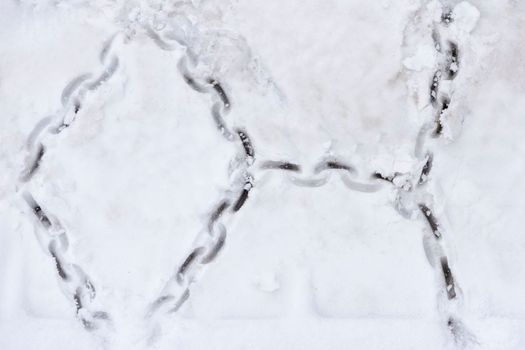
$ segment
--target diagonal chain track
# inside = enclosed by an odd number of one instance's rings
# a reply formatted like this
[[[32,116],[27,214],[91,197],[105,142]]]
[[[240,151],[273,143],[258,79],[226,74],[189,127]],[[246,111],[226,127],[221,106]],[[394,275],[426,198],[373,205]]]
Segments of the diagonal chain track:
[[[37,232],[42,247],[54,262],[61,286],[68,299],[74,304],[77,317],[87,330],[97,330],[104,328],[111,327],[111,318],[108,312],[99,310],[100,306],[96,298],[97,294],[93,281],[84,269],[76,263],[69,248],[70,235],[58,218],[45,208],[35,199],[28,186],[38,169],[45,154],[45,143],[47,138],[57,136],[71,126],[81,111],[83,103],[87,94],[94,93],[104,84],[108,82],[118,69],[119,60],[112,48],[115,37],[107,42],[102,51],[100,57],[102,68],[98,75],[84,74],[72,79],[64,88],[61,97],[62,108],[54,115],[44,118],[38,122],[29,135],[26,146],[28,151],[27,164],[20,176],[20,190],[23,199],[29,208],[38,225]]]
[[[182,259],[160,294],[149,306],[146,315],[150,318],[160,313],[173,313],[178,311],[189,298],[191,286],[197,279],[199,273],[216,259],[226,244],[228,223],[240,210],[249,198],[257,178],[252,175],[262,171],[274,171],[284,173],[291,184],[306,187],[319,187],[327,183],[333,174],[337,174],[343,184],[352,191],[375,192],[390,184],[397,195],[393,205],[400,215],[412,220],[415,214],[428,225],[432,235],[425,236],[424,243],[429,261],[436,270],[443,285],[443,292],[450,303],[456,302],[461,296],[450,262],[443,245],[444,233],[431,203],[425,198],[434,197],[428,188],[434,163],[434,153],[429,149],[425,149],[425,141],[430,138],[440,138],[443,133],[446,113],[453,98],[439,88],[444,81],[452,82],[458,76],[460,65],[459,48],[456,42],[443,39],[440,28],[448,26],[453,20],[452,12],[444,8],[441,20],[434,29],[432,36],[439,61],[429,85],[429,101],[434,111],[435,121],[424,124],[416,140],[415,156],[420,165],[413,173],[384,174],[377,172],[370,174],[367,183],[357,180],[358,170],[355,166],[334,156],[322,158],[306,176],[302,165],[286,160],[265,160],[256,162],[256,152],[248,131],[242,128],[231,129],[225,119],[234,105],[225,86],[215,77],[194,73],[199,59],[189,43],[190,38],[178,31],[176,35],[164,34],[146,25],[146,34],[163,50],[174,50],[181,47],[186,51],[177,64],[182,78],[190,88],[199,93],[209,95],[211,100],[210,115],[217,129],[228,143],[237,149],[230,177],[230,186],[219,202],[212,207],[204,228],[198,235],[187,256]],[[107,313],[98,309],[94,284],[85,271],[75,263],[69,251],[69,234],[57,218],[39,204],[24,184],[29,183],[45,157],[45,141],[47,137],[58,135],[72,125],[83,106],[84,97],[109,81],[118,69],[119,61],[113,49],[119,36],[114,36],[105,45],[100,56],[103,69],[97,76],[86,74],[76,77],[64,88],[61,99],[62,109],[56,116],[43,118],[29,135],[27,146],[29,155],[27,164],[20,177],[23,198],[38,223],[43,247],[53,261],[61,284],[67,296],[75,306],[77,315],[86,329],[92,330],[111,325],[111,316]],[[450,309],[446,309],[446,322],[451,334],[456,338],[466,337],[460,318]]]

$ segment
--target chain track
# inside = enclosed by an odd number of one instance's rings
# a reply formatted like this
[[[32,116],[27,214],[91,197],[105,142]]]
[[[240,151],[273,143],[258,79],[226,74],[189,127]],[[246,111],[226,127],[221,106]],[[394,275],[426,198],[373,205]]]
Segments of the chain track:
[[[210,115],[217,129],[228,143],[237,149],[237,156],[232,160],[233,168],[230,178],[230,188],[211,210],[205,227],[198,235],[190,252],[179,264],[158,297],[148,306],[147,319],[161,313],[176,313],[189,298],[191,286],[197,279],[200,272],[216,259],[226,244],[227,234],[227,224],[245,204],[255,183],[253,171],[274,171],[283,172],[291,184],[304,187],[319,187],[327,183],[333,174],[337,174],[342,183],[350,190],[368,193],[379,191],[387,185],[391,186],[397,194],[393,206],[404,218],[413,219],[415,211],[431,230],[431,236],[425,236],[424,245],[430,263],[441,276],[444,294],[451,303],[460,299],[461,295],[443,244],[444,233],[431,203],[421,198],[433,197],[428,187],[434,160],[434,153],[424,145],[427,138],[442,138],[446,115],[453,98],[440,90],[440,85],[444,80],[451,82],[459,75],[460,61],[458,43],[443,39],[439,28],[448,26],[453,20],[453,12],[445,7],[440,22],[433,30],[432,39],[440,59],[429,85],[429,101],[435,113],[434,123],[424,124],[416,140],[415,155],[421,165],[414,173],[395,173],[390,175],[374,172],[368,176],[369,181],[364,182],[357,180],[358,171],[354,165],[332,156],[320,160],[306,176],[301,165],[285,160],[261,160],[258,167],[254,167],[255,157],[254,147],[247,131],[241,128],[231,129],[225,119],[234,105],[225,86],[216,77],[199,75],[193,71],[200,60],[189,44],[190,39],[181,28],[169,28],[155,31],[151,26],[145,25],[145,32],[161,50],[185,49],[185,53],[177,64],[182,78],[190,88],[199,93],[209,95],[211,100]],[[69,235],[58,219],[40,205],[30,192],[22,185],[30,182],[45,156],[45,138],[51,135],[58,135],[72,125],[82,108],[85,95],[94,91],[111,79],[118,68],[119,60],[112,49],[116,37],[111,37],[99,55],[103,68],[96,78],[89,74],[80,75],[67,84],[61,95],[62,109],[56,116],[43,118],[29,135],[27,145],[29,155],[26,167],[21,173],[22,195],[38,224],[43,248],[54,263],[64,292],[75,306],[77,316],[88,331],[111,325],[111,318],[109,314],[96,308],[96,290],[92,281],[84,270],[76,264],[69,250]],[[460,318],[451,311],[447,311],[447,326],[455,339],[467,337]]]
[[[230,189],[210,213],[205,230],[198,235],[195,245],[187,256],[175,270],[175,274],[171,277],[160,295],[151,305],[148,312],[148,318],[163,310],[169,312],[177,312],[190,295],[190,287],[196,280],[196,276],[205,266],[214,261],[226,243],[227,233],[225,222],[239,211],[245,204],[254,185],[254,178],[249,171],[255,160],[255,153],[253,145],[247,131],[243,129],[230,130],[224,120],[231,107],[230,99],[222,85],[216,78],[210,77],[200,78],[191,72],[190,68],[198,63],[193,55],[183,55],[179,61],[178,67],[182,77],[189,87],[199,93],[211,95],[211,99],[216,101],[211,106],[210,113],[217,129],[227,141],[232,143],[238,150],[237,155],[231,162],[234,166],[230,176],[231,180]],[[159,45],[159,47],[166,49],[168,45]]]
[[[70,249],[70,235],[57,217],[37,201],[29,189],[32,178],[38,171],[46,152],[45,143],[47,138],[58,136],[73,124],[82,109],[83,103],[87,94],[94,93],[104,84],[110,80],[117,70],[119,65],[119,60],[112,47],[114,36],[105,45],[100,56],[100,61],[102,68],[97,75],[89,74],[83,74],[71,80],[62,91],[61,98],[62,107],[55,115],[46,117],[39,121],[30,133],[26,145],[28,155],[25,168],[21,173],[19,180],[21,197],[28,207],[36,225],[38,239],[45,253],[49,255],[55,266],[62,291],[74,306],[76,315],[86,330],[93,331],[112,327],[112,322],[109,313],[100,309],[100,306],[96,298],[97,294],[94,283],[82,267],[75,263],[75,259]]]

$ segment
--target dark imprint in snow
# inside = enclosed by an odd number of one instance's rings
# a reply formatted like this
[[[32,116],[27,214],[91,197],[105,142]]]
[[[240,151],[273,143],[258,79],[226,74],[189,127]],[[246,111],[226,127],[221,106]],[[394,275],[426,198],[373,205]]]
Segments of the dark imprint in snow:
[[[47,216],[43,211],[39,205],[35,203],[36,205],[33,207],[33,211],[36,216],[41,223],[46,229],[52,226],[51,222]]]
[[[215,103],[212,107],[211,111],[212,115],[213,118],[218,129],[222,134],[227,135],[226,137],[229,137],[229,132],[226,127],[226,125],[222,117],[220,109],[220,105],[219,103]]]
[[[108,320],[109,320],[109,314],[106,312],[102,311],[98,311],[93,313],[93,318],[97,319]]]
[[[49,252],[54,260],[57,271],[61,279],[66,280],[70,279],[69,278],[63,267],[61,262],[56,253],[56,249],[54,243],[49,244]]]
[[[241,141],[245,152],[248,157],[254,157],[254,150],[250,139],[246,131],[238,129],[237,132]]]
[[[82,306],[81,296],[81,292],[80,288],[77,288],[76,292],[75,292],[74,296],[73,296],[76,307],[77,313],[82,309],[83,305]]]
[[[314,170],[315,174],[328,169],[339,170],[345,170],[349,172],[355,172],[355,170],[352,166],[348,165],[336,160],[327,160],[317,165]]]
[[[79,101],[75,101],[74,106],[74,112],[76,115],[79,111],[81,107],[81,105]]]
[[[447,68],[448,78],[452,80],[456,77],[458,71],[459,61],[459,57],[458,48],[457,44],[449,40],[448,44],[449,48],[447,52],[448,55],[447,60]]]
[[[426,162],[422,169],[420,177],[418,182],[420,185],[424,183],[428,180],[428,176],[432,168],[433,162],[433,155],[432,153],[428,153]]]
[[[171,300],[172,300],[175,298],[171,295],[163,295],[156,299],[151,306],[149,314],[147,314],[151,316],[152,313],[158,309],[163,305]]]
[[[442,270],[445,280],[446,287],[448,299],[450,300],[455,298],[456,296],[455,288],[454,283],[454,279],[446,257],[442,257],[441,260],[441,266]]]
[[[199,248],[194,249],[187,257],[186,259],[181,266],[178,271],[177,276],[179,282],[182,282],[182,278],[190,266],[195,260],[198,256],[202,254],[204,250],[202,247],[197,247]]]
[[[38,151],[35,158],[23,179],[25,181],[27,181],[32,178],[32,177],[36,172],[38,169],[40,165],[41,159],[42,159],[45,152],[45,147],[41,144],[39,144],[38,149]]]
[[[212,78],[208,78],[207,81],[213,88],[217,93],[223,104],[226,109],[230,109],[230,103],[229,99],[220,83],[214,79]]]
[[[435,217],[430,209],[424,204],[419,203],[421,204],[418,205],[420,210],[423,214],[427,221],[433,233],[436,238],[441,238],[441,234],[439,230],[439,225],[436,218]]]
[[[186,289],[180,298],[176,303],[175,305],[169,312],[173,313],[178,311],[180,308],[189,297],[190,296],[190,292],[189,289]]]
[[[210,263],[215,260],[215,259],[224,246],[226,237],[226,232],[224,228],[222,228],[218,238],[215,244],[208,254],[202,258],[201,262],[202,264],[206,264]]]
[[[224,211],[228,208],[230,204],[229,201],[225,200],[217,207],[217,208],[212,214],[209,221],[208,226],[210,233],[212,232],[212,228],[213,224],[217,221]]]
[[[453,22],[453,13],[451,9],[449,8],[444,8],[442,13],[441,20],[443,24],[447,25]]]
[[[236,202],[233,207],[233,211],[235,212],[239,211],[246,201],[247,200],[250,189],[248,188],[244,188]]]
[[[441,70],[440,72],[439,70],[434,73],[431,84],[430,89],[430,101],[433,106],[436,106],[437,102],[439,85],[441,77]]]
[[[183,76],[184,81],[194,90],[201,93],[204,93],[206,90],[199,84],[188,74],[184,73]]]
[[[441,108],[436,118],[436,128],[434,131],[433,136],[436,137],[442,135],[443,129],[443,123],[441,119],[443,118],[444,114],[445,111],[448,110],[450,103],[450,99],[448,98],[442,98],[441,103]]]
[[[300,166],[296,164],[287,162],[277,161],[267,161],[262,164],[261,168],[266,169],[279,169],[283,170],[299,172],[300,170]]]
[[[388,182],[393,183],[393,180],[395,176],[389,175],[391,176],[386,176],[378,172],[376,172],[372,174],[372,178],[383,180]]]

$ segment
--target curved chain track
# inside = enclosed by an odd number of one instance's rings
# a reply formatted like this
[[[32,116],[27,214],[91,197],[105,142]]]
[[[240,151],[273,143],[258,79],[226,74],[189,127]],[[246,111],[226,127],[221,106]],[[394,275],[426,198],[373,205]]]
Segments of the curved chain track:
[[[228,223],[245,204],[255,183],[252,173],[256,171],[283,171],[291,184],[304,187],[321,187],[330,180],[331,174],[336,173],[346,187],[353,191],[369,193],[378,191],[390,184],[397,193],[393,206],[404,218],[413,219],[416,215],[428,225],[431,234],[424,236],[424,248],[430,264],[436,269],[443,286],[443,294],[449,302],[457,302],[461,295],[443,244],[444,231],[428,198],[434,198],[428,187],[434,159],[433,151],[424,147],[428,138],[441,138],[452,97],[439,88],[443,81],[451,82],[458,76],[460,65],[459,47],[455,42],[443,39],[440,29],[449,25],[453,20],[453,12],[444,6],[440,23],[436,24],[432,36],[439,61],[429,85],[429,104],[434,108],[435,122],[424,124],[417,138],[414,152],[420,166],[412,173],[386,175],[379,172],[371,173],[365,183],[357,179],[358,171],[352,164],[332,156],[321,159],[308,175],[303,176],[303,166],[284,160],[264,160],[254,168],[255,154],[253,144],[247,131],[241,128],[233,129],[224,121],[233,106],[228,91],[218,78],[195,73],[199,58],[190,45],[191,22],[186,18],[181,26],[172,25],[155,31],[149,24],[144,26],[146,35],[162,50],[174,50],[181,47],[186,51],[177,64],[182,78],[190,88],[199,93],[209,95],[211,100],[210,115],[220,134],[238,150],[232,164],[229,189],[211,210],[205,226],[197,236],[189,254],[181,261],[157,298],[148,306],[147,319],[162,312],[172,313],[177,312],[189,297],[191,287],[204,267],[213,262],[226,244]],[[42,245],[53,261],[65,292],[75,305],[78,317],[87,329],[91,330],[110,323],[109,313],[95,309],[96,291],[90,278],[74,261],[68,249],[68,234],[59,221],[39,204],[28,190],[23,189],[22,195],[39,224]],[[21,184],[29,182],[37,171],[46,151],[44,142],[46,135],[58,135],[72,124],[82,107],[83,97],[109,80],[118,68],[119,60],[112,52],[114,37],[105,44],[100,56],[104,69],[95,78],[88,74],[77,76],[64,88],[61,99],[63,108],[56,116],[43,118],[30,133],[27,144],[29,155],[27,165],[20,177]],[[455,339],[459,342],[469,337],[459,318],[451,308],[445,308],[447,326]]]
[[[212,102],[210,113],[217,129],[225,139],[238,149],[236,157],[231,161],[232,167],[230,176],[231,180],[230,188],[210,213],[205,229],[197,236],[194,246],[177,268],[164,287],[160,295],[150,306],[147,313],[148,318],[163,311],[170,313],[178,311],[190,295],[190,287],[196,280],[198,274],[205,266],[214,261],[225,245],[227,236],[226,222],[244,206],[254,185],[254,179],[249,170],[255,160],[255,153],[253,145],[247,131],[240,128],[234,130],[229,128],[224,119],[232,107],[231,100],[222,84],[215,78],[211,76],[202,77],[191,71],[198,65],[198,57],[187,44],[188,39],[183,37],[174,37],[176,41],[186,49],[186,53],[179,60],[177,66],[182,77],[189,87],[199,93],[210,95]],[[174,46],[169,44],[161,35],[150,28],[147,33],[162,50],[173,50]]]
[[[61,95],[62,108],[55,115],[46,117],[39,121],[30,133],[26,145],[28,154],[26,166],[20,176],[20,192],[24,201],[30,209],[37,226],[37,235],[43,249],[54,263],[60,283],[63,292],[74,305],[77,316],[87,330],[98,330],[104,328],[111,327],[111,316],[105,311],[101,311],[96,298],[97,293],[93,281],[81,266],[76,264],[69,245],[69,234],[60,221],[38,202],[28,188],[31,180],[38,171],[41,162],[45,154],[45,142],[47,138],[59,135],[72,125],[82,109],[82,105],[87,94],[93,93],[104,84],[108,82],[118,69],[119,60],[112,50],[114,36],[104,47],[100,56],[102,68],[98,75],[88,74],[83,74],[71,80],[65,87]]]

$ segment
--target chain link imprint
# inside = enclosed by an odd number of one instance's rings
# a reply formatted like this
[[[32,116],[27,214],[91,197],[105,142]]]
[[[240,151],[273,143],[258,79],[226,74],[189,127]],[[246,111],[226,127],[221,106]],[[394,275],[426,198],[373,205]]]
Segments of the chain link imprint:
[[[363,192],[375,192],[381,189],[385,182],[392,184],[398,193],[394,204],[397,211],[406,218],[412,219],[415,205],[425,219],[431,229],[434,239],[432,243],[425,242],[425,248],[432,266],[438,260],[448,299],[452,300],[458,297],[454,278],[441,242],[442,230],[429,204],[424,202],[408,203],[418,199],[411,193],[424,191],[433,165],[433,154],[429,151],[421,155],[425,139],[429,136],[430,125],[425,124],[418,135],[415,152],[416,158],[424,162],[417,174],[395,174],[386,176],[378,172],[371,174],[369,182],[359,182],[353,178],[358,172],[354,167],[335,158],[323,159],[315,166],[311,175],[300,177],[296,175],[302,173],[302,167],[298,164],[287,161],[268,160],[261,163],[258,169],[286,171],[288,180],[294,185],[306,187],[321,187],[329,181],[332,169],[338,173],[344,185],[352,190]],[[205,251],[215,252],[217,247],[222,248],[226,234],[226,230],[223,224],[218,222],[219,217],[232,204],[227,200],[223,200],[211,215],[207,230],[211,241],[211,248],[205,248],[210,244],[197,245],[182,263],[177,271],[176,278],[172,278],[168,284],[170,287],[176,284],[172,281],[177,281],[179,291],[176,298],[174,293],[166,293],[157,299],[152,308],[156,309],[171,300],[175,306],[170,311],[176,311],[189,296],[189,286],[194,280],[195,273],[187,273],[195,266],[203,265],[203,261],[207,262]],[[437,115],[433,132],[434,137],[440,136],[443,128],[442,118],[450,103],[450,97],[440,92],[439,84],[442,79],[453,80],[456,76],[459,68],[458,45],[448,40],[446,52],[442,52],[441,42],[435,44],[437,52],[443,56],[430,85],[429,101],[436,111]],[[218,101],[213,104],[211,112],[217,128],[227,140],[232,141],[234,137],[226,125],[223,117],[230,109],[230,102],[220,83],[211,77],[200,81],[191,74],[188,68],[188,62],[196,66],[196,56],[186,45],[187,55],[181,58],[178,67],[185,81],[194,90],[201,93],[208,93],[214,90]],[[448,25],[453,19],[451,11],[444,8],[441,24]],[[249,181],[238,201],[243,204],[253,183]],[[170,47],[157,34],[154,38],[161,48]],[[432,34],[433,41],[441,40],[439,31],[435,30]],[[453,323],[452,315],[448,320]],[[178,43],[186,43],[183,39]],[[246,155],[251,154],[246,149]],[[175,289],[173,286],[166,289]]]
[[[452,99],[440,90],[440,81],[445,80],[453,81],[459,70],[459,51],[456,43],[447,40],[445,51],[438,26],[432,34],[436,50],[441,59],[430,83],[429,100],[434,109],[436,117],[434,123],[423,125],[416,141],[415,154],[422,164],[415,174],[411,173],[386,175],[376,172],[370,175],[370,182],[360,182],[354,178],[359,173],[354,166],[335,157],[324,158],[315,166],[310,176],[297,176],[303,172],[301,165],[286,161],[267,160],[261,163],[258,170],[271,170],[286,171],[288,180],[294,185],[306,187],[320,187],[329,181],[332,172],[336,172],[345,186],[354,191],[367,192],[376,192],[386,184],[392,185],[397,193],[394,207],[404,218],[411,219],[417,209],[433,233],[431,238],[425,237],[424,246],[430,264],[440,271],[446,296],[451,302],[459,298],[459,292],[442,243],[443,230],[434,214],[431,204],[420,200],[416,193],[428,193],[427,187],[434,157],[432,151],[423,152],[427,137],[438,137],[442,135],[445,116]],[[191,72],[198,63],[198,56],[193,52],[183,31],[167,33],[164,38],[156,31],[146,26],[146,33],[162,50],[174,50],[176,46],[165,39],[174,40],[186,50],[178,63],[178,68],[186,84],[197,92],[211,95],[213,102],[210,109],[211,116],[217,128],[224,138],[239,149],[237,157],[233,160],[234,168],[232,172],[230,190],[225,193],[222,200],[211,211],[206,227],[198,236],[191,251],[175,270],[174,274],[168,281],[159,297],[149,306],[147,314],[148,318],[163,310],[170,313],[178,311],[190,295],[191,284],[195,282],[198,274],[206,265],[214,261],[225,245],[227,235],[226,224],[244,205],[255,182],[250,170],[255,160],[254,147],[245,129],[230,130],[224,119],[231,109],[231,101],[222,84],[214,77],[201,77]],[[92,310],[96,293],[93,284],[85,272],[73,262],[68,252],[68,235],[56,218],[44,211],[28,191],[24,191],[23,196],[46,234],[45,247],[55,263],[57,272],[68,295],[75,303],[78,315],[87,330],[97,328],[101,320],[109,322],[110,318],[106,312]],[[78,76],[65,87],[61,98],[63,109],[56,118],[46,117],[37,124],[28,139],[29,156],[27,166],[21,176],[21,182],[28,182],[37,170],[45,152],[43,134],[58,134],[71,125],[82,106],[84,94],[96,89],[110,78],[118,68],[118,57],[109,55],[114,37],[105,46],[100,55],[105,70],[94,80],[89,74]],[[447,326],[457,341],[467,337],[458,316],[450,314],[447,319]],[[454,20],[451,9],[443,8],[440,25],[447,26]]]
[[[164,310],[169,313],[178,311],[189,297],[191,284],[195,282],[197,274],[208,264],[214,261],[225,245],[227,234],[225,222],[229,219],[243,207],[254,184],[254,179],[249,170],[255,160],[255,151],[251,140],[246,130],[239,128],[231,130],[225,122],[224,117],[229,113],[231,106],[231,101],[222,84],[214,77],[199,77],[190,70],[198,65],[198,57],[187,44],[187,40],[179,37],[175,40],[186,49],[186,53],[179,60],[177,66],[182,77],[189,87],[197,92],[211,95],[213,102],[210,113],[217,129],[226,140],[230,142],[238,148],[237,156],[230,162],[233,166],[230,176],[231,180],[230,190],[225,193],[222,200],[215,206],[210,215],[205,229],[198,235],[194,246],[165,285],[160,296],[151,304],[147,313],[148,318]],[[148,28],[147,33],[162,50],[173,50],[174,46],[170,45],[157,33]]]
[[[28,152],[27,163],[20,176],[22,198],[30,209],[37,222],[37,234],[42,247],[54,262],[62,290],[75,306],[77,316],[87,330],[97,330],[104,328],[111,327],[111,316],[105,311],[100,311],[96,296],[96,291],[93,281],[84,270],[76,263],[69,248],[69,237],[67,231],[57,218],[39,204],[28,189],[27,185],[38,170],[45,153],[45,138],[58,135],[70,127],[81,111],[83,103],[87,94],[93,93],[113,76],[119,67],[119,59],[112,51],[115,35],[104,46],[101,52],[100,57],[102,68],[98,75],[84,74],[72,79],[63,90],[61,97],[62,108],[54,115],[46,117],[39,121],[29,135],[26,146]]]
[[[425,240],[425,250],[432,266],[441,273],[448,303],[443,302],[442,316],[446,320],[447,326],[456,344],[464,347],[471,343],[477,343],[475,336],[471,334],[461,320],[455,308],[461,301],[462,295],[452,271],[442,240],[442,228],[434,215],[429,203],[422,202],[417,205],[425,218],[433,234],[433,238]],[[454,14],[451,8],[443,7],[440,24],[434,28],[432,38],[439,58],[436,71],[430,89],[430,100],[434,109],[435,120],[432,132],[427,128],[419,135],[437,138],[443,137],[443,133],[453,96],[451,92],[443,91],[439,88],[441,80],[446,80],[450,84],[455,80],[460,70],[460,60],[458,44],[452,40],[441,38],[440,28],[447,28],[454,21]],[[423,187],[427,183],[429,174],[433,164],[433,154],[429,149],[425,154],[425,162],[421,172],[419,183]],[[423,148],[420,142],[421,148],[415,152],[421,157]]]
[[[456,78],[460,68],[458,44],[453,41],[442,38],[442,29],[446,29],[454,21],[454,14],[452,9],[442,6],[441,22],[435,24],[431,35],[438,58],[437,66],[430,83],[429,92],[429,101],[433,109],[435,118],[433,122],[423,125],[417,137],[415,148],[415,157],[423,164],[417,176],[410,184],[403,186],[398,186],[396,202],[396,207],[402,216],[411,217],[414,211],[418,211],[430,229],[431,235],[424,235],[424,247],[427,258],[436,271],[438,278],[444,286],[443,292],[440,296],[446,296],[447,302],[440,302],[440,311],[455,342],[463,347],[471,342],[476,342],[475,338],[468,332],[454,309],[462,297],[448,259],[443,242],[443,228],[435,214],[431,203],[427,198],[434,198],[428,187],[430,173],[434,164],[434,155],[430,149],[425,149],[425,142],[430,138],[443,138],[443,132],[452,98],[452,93],[441,89],[441,83],[446,80],[449,85]],[[393,183],[396,177],[385,179]]]
[[[147,314],[149,318],[160,310],[176,313],[189,297],[191,284],[195,282],[197,274],[205,265],[214,260],[218,253],[224,246],[226,234],[225,222],[243,206],[254,183],[253,177],[248,171],[255,161],[253,145],[245,130],[239,129],[232,132],[225,122],[223,117],[230,111],[231,103],[229,98],[220,82],[212,77],[199,77],[191,72],[190,67],[196,67],[198,63],[197,55],[189,47],[185,38],[181,37],[171,37],[186,49],[186,54],[179,59],[178,68],[186,84],[197,92],[214,95],[216,101],[212,104],[211,114],[216,127],[226,140],[237,144],[244,161],[236,162],[238,168],[233,172],[231,189],[211,213],[205,232],[198,237],[194,247],[176,270],[175,275],[171,277],[160,295],[152,304]],[[358,173],[354,167],[335,158],[328,158],[320,161],[315,167],[311,177],[299,177],[295,174],[302,173],[302,168],[298,164],[282,161],[264,161],[258,169],[265,170],[283,170],[290,173],[288,179],[295,185],[306,187],[318,187],[324,185],[330,179],[330,169],[339,172],[344,184],[355,191],[372,192],[380,189],[382,183],[371,177],[372,183],[361,183],[349,177]],[[174,46],[150,28],[146,32],[162,50],[173,50]],[[237,193],[237,199],[232,199],[231,193]]]

